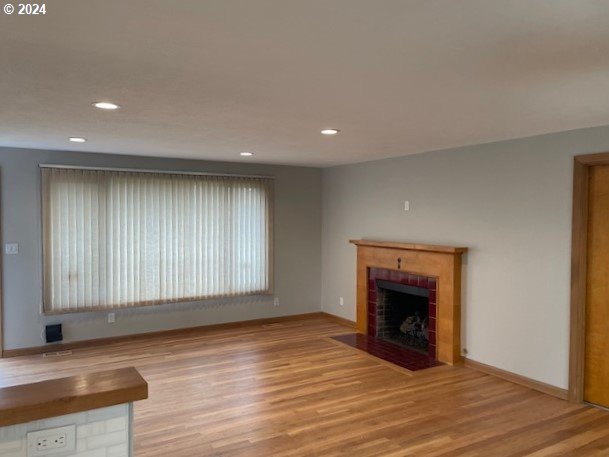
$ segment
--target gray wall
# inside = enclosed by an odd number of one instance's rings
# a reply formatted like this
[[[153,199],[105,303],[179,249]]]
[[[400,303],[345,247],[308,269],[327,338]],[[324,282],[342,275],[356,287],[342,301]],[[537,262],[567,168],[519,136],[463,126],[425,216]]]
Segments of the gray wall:
[[[609,150],[609,127],[599,127],[530,138],[426,153],[412,156],[323,169],[177,160],[110,155],[0,148],[3,242],[19,242],[21,253],[16,256],[4,256],[4,336],[6,349],[41,345],[40,334],[45,323],[63,321],[67,341],[207,324],[318,311],[320,296],[323,310],[350,319],[355,319],[355,248],[347,242],[351,237],[463,245],[470,247],[464,266],[463,346],[469,350],[469,358],[564,388],[567,384],[568,365],[572,155]],[[116,324],[107,324],[105,313],[91,313],[48,318],[41,314],[39,163],[50,163],[276,175],[275,250],[275,296],[280,297],[281,305],[275,309],[270,298],[221,300],[118,311]],[[403,200],[410,200],[411,212],[402,211]],[[340,296],[345,298],[344,306],[338,306]]]
[[[464,261],[463,344],[472,359],[564,388],[568,385],[569,303],[572,184],[572,155],[609,150],[609,126],[517,140],[431,152],[418,155],[324,169],[322,180],[322,310],[355,320],[355,278],[356,248],[347,242],[351,237],[468,246],[470,250]],[[411,211],[403,212],[403,200],[410,200]],[[345,299],[344,306],[338,306],[341,295]]]
[[[63,322],[65,341],[96,338],[209,324],[319,311],[321,223],[320,216],[321,194],[321,170],[312,168],[196,161],[100,154],[0,148],[0,166],[2,182],[2,224],[3,242],[19,243],[20,251],[19,255],[3,255],[4,349],[10,349],[43,345],[41,334],[44,324]],[[280,307],[273,307],[273,297],[258,297],[208,301],[188,304],[177,304],[116,311],[116,323],[108,325],[105,313],[92,313],[47,317],[41,314],[41,240],[39,163],[233,173],[274,175],[275,179],[275,297],[280,297]]]

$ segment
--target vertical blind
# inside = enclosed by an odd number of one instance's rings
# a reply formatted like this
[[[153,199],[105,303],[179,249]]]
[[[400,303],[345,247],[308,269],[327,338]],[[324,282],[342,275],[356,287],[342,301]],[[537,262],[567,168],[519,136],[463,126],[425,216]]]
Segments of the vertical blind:
[[[271,293],[272,180],[268,178],[196,175],[143,172],[53,168],[42,168],[44,310],[48,313],[58,313],[196,300],[208,298]]]

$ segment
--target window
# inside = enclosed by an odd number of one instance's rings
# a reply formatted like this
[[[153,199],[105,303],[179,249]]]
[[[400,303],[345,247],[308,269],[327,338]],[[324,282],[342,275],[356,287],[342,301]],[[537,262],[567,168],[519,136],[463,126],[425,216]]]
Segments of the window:
[[[46,313],[60,313],[198,300],[208,298],[271,293],[272,179],[252,177],[174,174],[165,173],[42,167],[44,309]]]

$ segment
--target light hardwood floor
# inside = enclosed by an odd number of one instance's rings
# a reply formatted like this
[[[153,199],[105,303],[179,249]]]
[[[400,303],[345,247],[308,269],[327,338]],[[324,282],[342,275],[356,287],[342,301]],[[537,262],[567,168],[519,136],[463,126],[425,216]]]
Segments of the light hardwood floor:
[[[274,324],[190,333],[183,336],[157,337],[95,348],[75,350],[71,355],[54,358],[31,356],[0,360],[0,386],[134,365],[149,382],[150,398],[136,404],[135,423],[136,457],[265,456],[525,456],[609,456],[609,413],[594,408],[576,405],[464,367],[439,367],[411,374],[327,338],[351,330],[322,317]]]

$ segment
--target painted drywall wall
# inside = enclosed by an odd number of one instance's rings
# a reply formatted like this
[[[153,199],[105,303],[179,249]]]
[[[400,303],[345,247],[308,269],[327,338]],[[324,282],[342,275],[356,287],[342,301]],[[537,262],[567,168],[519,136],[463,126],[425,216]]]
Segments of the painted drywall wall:
[[[510,141],[431,152],[418,155],[324,169],[322,180],[322,307],[324,311],[355,320],[356,249],[347,240],[361,238],[467,246],[471,249],[464,259],[463,328],[462,344],[472,359],[563,388],[568,384],[569,308],[572,184],[572,155],[609,151],[609,127],[600,127]],[[410,212],[403,211],[404,200],[410,201]],[[344,297],[344,307],[339,305],[340,296]]]
[[[42,345],[41,333],[45,324],[60,322],[64,323],[64,341],[73,341],[194,326],[320,311],[319,294],[320,289],[321,197],[321,170],[313,168],[199,161],[69,152],[0,148],[0,163],[2,194],[2,225],[3,243],[19,243],[19,255],[3,255],[4,350]],[[187,304],[177,304],[116,311],[116,323],[108,325],[106,313],[88,313],[57,316],[46,316],[41,313],[41,260],[40,173],[38,165],[43,163],[188,171],[224,173],[270,175],[275,177],[274,238],[274,297],[281,299],[278,307],[273,306],[273,297],[267,296],[205,301]]]

